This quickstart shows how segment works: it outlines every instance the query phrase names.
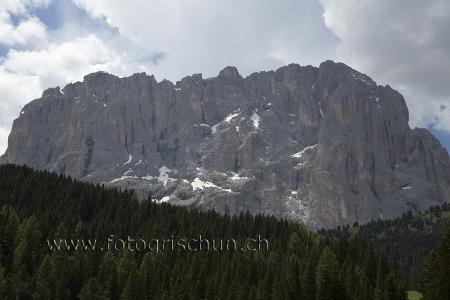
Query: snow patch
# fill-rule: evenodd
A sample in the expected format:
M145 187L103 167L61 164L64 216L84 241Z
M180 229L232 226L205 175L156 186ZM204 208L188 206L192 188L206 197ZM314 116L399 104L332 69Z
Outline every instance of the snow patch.
M125 180L130 179L137 179L140 177L134 176L124 176L126 175L123 176L119 178L114 179L108 183L114 183Z
M155 179L156 178L147 174L148 175L144 177L140 177L144 180L151 181Z
M358 80L368 85L372 85L376 84L372 81L366 76L362 74L358 73L359 74L353 73L352 74L353 78Z
M132 162L133 156L131 154L127 154L129 155L128 160L129 161L127 161L122 165L124 166Z
M241 180L246 180L249 178L247 177L240 177L239 174L232 172L232 176L229 178L234 181Z
M212 127L212 134L215 134L217 131L218 125L221 123L218 123Z
M206 188L216 188L227 192L231 192L231 189L224 189L218 186L213 183L208 181L204 181L197 177L196 177L192 183L191 182L191 187L192 185L194 191L197 190L203 190Z
M165 166L161 166L163 167L159 168L159 173L158 180L159 182L163 182L164 185L166 185L168 181L173 181L176 179L170 178L169 173L176 173L176 171L170 169Z
M259 128L261 118L260 117L256 112L257 111L253 111L253 113L251 117L251 119L255 128Z
M192 183L191 184L193 188L194 191L199 189L203 190L205 188L211 187L218 188L218 186L212 183L207 181L203 181L197 177L196 177Z
M133 172L134 170L130 168L122 175L126 176Z
M229 123L232 119L239 115L239 112L235 112L233 113L228 115L225 119L225 121Z
M380 97L376 97L375 101L377 102L378 109L382 108L381 107L380 102Z
M159 200L160 203L164 203L169 201L170 199L170 197L169 196L165 196Z
M315 148L316 148L317 144L309 146L308 146L303 149L300 151L296 153L291 155L292 157L297 158L301 158L306 151L311 150Z
M238 110L234 112L225 117L226 118L222 121L218 123L213 126L212 127L212 134L215 134L217 131L218 127L223 121L228 123L232 122L230 121L241 113L238 112L240 111Z

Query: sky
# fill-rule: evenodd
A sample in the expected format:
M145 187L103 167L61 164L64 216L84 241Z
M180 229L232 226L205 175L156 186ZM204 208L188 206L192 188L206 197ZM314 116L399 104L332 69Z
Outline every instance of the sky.
M263 70L272 70L290 63L318 66L321 62L330 59L342 62L368 75L380 84L388 84L404 95L410 112L410 127L427 127L449 151L450 147L450 33L450 1L446 0L267 0L126 0L0 0L0 153L4 153L12 123L26 103L40 96L44 89L82 80L84 75L101 70L120 76L128 76L137 72L153 73L158 80L168 79L174 82L190 74L202 73L205 78L215 76L226 66L233 65L244 75Z

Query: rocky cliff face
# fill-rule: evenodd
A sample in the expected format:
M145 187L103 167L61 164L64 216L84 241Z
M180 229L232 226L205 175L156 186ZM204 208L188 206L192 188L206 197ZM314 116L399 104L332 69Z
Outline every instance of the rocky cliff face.
M448 153L426 129L410 129L408 125L408 110L401 95L388 86L379 86L370 78L341 63L326 61L318 68L293 64L274 71L255 73L243 79L235 67L227 67L215 78L203 79L200 74L187 77L174 84L166 80L158 83L153 76L139 73L125 79L101 72L87 75L83 81L44 91L42 97L28 104L14 123L7 151L0 161L55 171L79 179L134 189L144 196L150 195L156 201L216 210L230 214L246 210L256 213L267 213L300 220L314 228L393 217L409 209L420 209L450 201L450 163Z

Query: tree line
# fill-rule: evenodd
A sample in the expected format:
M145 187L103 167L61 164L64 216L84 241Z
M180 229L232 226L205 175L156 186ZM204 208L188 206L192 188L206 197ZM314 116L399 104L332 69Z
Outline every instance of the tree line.
M38 172L24 166L2 165L0 171L0 299L321 299L404 299L405 286L385 257L376 253L371 245L358 235L334 236L309 231L301 224L271 216L243 214L234 216L222 215L212 211L203 211L155 203L149 199L139 201L132 191L121 191L75 180L48 172ZM235 239L240 242L259 234L270 242L269 251L182 252L178 251L161 252L156 254L121 251L50 251L45 243L47 239L69 238L104 239L112 234L119 237L133 236L149 240L155 237L187 238L202 235L206 238Z

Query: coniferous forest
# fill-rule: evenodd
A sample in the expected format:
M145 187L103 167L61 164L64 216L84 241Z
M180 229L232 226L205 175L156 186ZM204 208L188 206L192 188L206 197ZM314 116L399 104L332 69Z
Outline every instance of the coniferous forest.
M386 251L386 246L376 246L385 251L376 251L364 232L368 227L340 229L341 234L322 231L318 233L308 231L303 225L269 216L244 214L237 216L223 216L211 211L205 212L155 203L149 199L141 201L130 191L120 191L82 182L47 172L37 172L25 167L6 165L0 167L0 299L386 299L404 299L408 284L396 265L392 264L392 252ZM51 250L47 240L76 239L97 239L102 242L112 235L125 238L129 236L146 240L169 238L189 239L200 235L210 239L232 239L243 245L250 239L260 236L267 241L268 247L254 251L231 250L227 251L182 251L186 248L160 252L92 249L81 247L61 247L59 251ZM450 233L427 260L421 286L427 299L449 299Z
M421 286L421 278L423 271L423 267L432 250L436 247L445 235L446 225L450 219L450 205L444 204L442 207L438 206L432 207L428 210L414 215L411 211L404 213L401 217L390 220L375 220L367 224L360 225L356 224L352 226L341 226L336 229L321 232L334 237L349 237L355 234L359 235L365 240L370 241L377 253L383 254L388 260L389 265L394 266L400 279L406 282L410 290L419 290Z

